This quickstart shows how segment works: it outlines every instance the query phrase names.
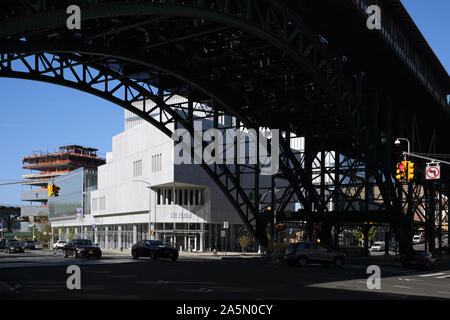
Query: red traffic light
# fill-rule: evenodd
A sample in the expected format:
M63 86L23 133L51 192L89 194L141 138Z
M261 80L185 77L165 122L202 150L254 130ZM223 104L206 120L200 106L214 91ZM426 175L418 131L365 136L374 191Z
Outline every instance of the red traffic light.
M406 168L406 167L403 163L399 163L398 168L398 169L403 170L407 169Z

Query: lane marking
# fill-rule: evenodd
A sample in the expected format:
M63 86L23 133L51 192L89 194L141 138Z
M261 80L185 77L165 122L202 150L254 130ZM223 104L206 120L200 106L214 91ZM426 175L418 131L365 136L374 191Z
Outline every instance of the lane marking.
M429 277L443 275L446 273L433 273L435 274L431 274L419 275L419 277Z
M436 292L439 293L450 294L450 292L438 291Z
M12 287L1 281L0 280L0 284L7 288L9 291L13 291L16 289Z
M396 286L393 286L399 288L412 289L411 287L401 286L394 285Z
M438 279L450 278L450 275L446 275L444 276L435 277Z

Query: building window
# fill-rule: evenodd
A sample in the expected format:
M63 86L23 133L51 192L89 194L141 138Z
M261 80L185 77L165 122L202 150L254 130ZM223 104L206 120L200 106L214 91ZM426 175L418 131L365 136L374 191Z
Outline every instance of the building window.
M178 200L177 204L180 205L184 204L183 203L183 190L179 189L181 190L178 190L178 197L177 201Z
M160 152L159 154L153 155L152 158L152 172L158 172L162 170L162 155Z
M204 196L205 198L205 193L204 191L206 190L202 189L201 188L200 195L200 204L203 205L205 204L205 199Z
M142 160L138 160L133 162L133 177L135 177L142 176Z
M105 210L106 208L106 201L105 196L101 197L99 199L99 210L102 211L100 210Z
M162 205L166 205L167 201L167 189L162 189Z
M168 203L167 203L168 205L172 204L172 189L168 189L166 190L168 194Z
M161 189L157 189L157 204L160 205L161 203Z
M98 200L100 199L96 198L93 198L92 201L92 211L97 211L98 209L98 202L99 204Z

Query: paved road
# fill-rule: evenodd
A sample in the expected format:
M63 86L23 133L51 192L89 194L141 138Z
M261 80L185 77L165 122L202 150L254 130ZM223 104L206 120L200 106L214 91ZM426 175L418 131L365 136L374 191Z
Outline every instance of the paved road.
M177 262L159 260L155 261L143 258L136 261L122 255L106 255L101 259L63 259L60 253L55 255L51 252L41 252L26 261L18 261L26 258L26 254L5 258L3 253L0 257L0 296L3 291L2 298L15 299L161 299L177 300L256 299L358 299L450 299L450 258L441 260L434 271L406 270L394 265L381 265L381 290L368 290L366 283L368 276L365 265L352 264L337 268L312 265L305 268L291 267L283 263L273 263L263 258L253 257L242 258L236 257L229 257L222 259L218 257L192 256L181 257ZM66 270L71 263L81 267L82 290L68 290L66 286L67 275ZM8 288L18 288L10 293Z

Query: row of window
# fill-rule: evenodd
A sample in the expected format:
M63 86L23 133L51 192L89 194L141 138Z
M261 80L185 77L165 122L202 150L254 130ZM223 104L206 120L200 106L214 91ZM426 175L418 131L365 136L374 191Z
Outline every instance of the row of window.
M205 189L181 189L165 188L161 188L157 190L157 205L169 205L173 204L180 205L205 205ZM174 201L172 200L174 197Z
M137 177L142 175L142 160L138 160L133 162L133 177Z
M153 155L152 158L152 172L158 172L162 170L162 155L160 152L159 154ZM142 165L142 160L135 160L137 161L133 161L133 177L137 177L142 176L143 172Z
M169 205L173 204L180 205L205 205L205 189L177 189L173 190L173 188L161 188L157 190L157 205ZM98 198L92 198L92 211L101 211L106 209L106 200L105 196L102 196ZM171 200L175 197L174 201Z
M105 196L101 196L103 197L96 198L92 198L92 211L96 211L100 210L101 211L106 209L106 201Z
M152 158L152 172L158 172L162 170L162 155L160 152L159 154L153 155Z

